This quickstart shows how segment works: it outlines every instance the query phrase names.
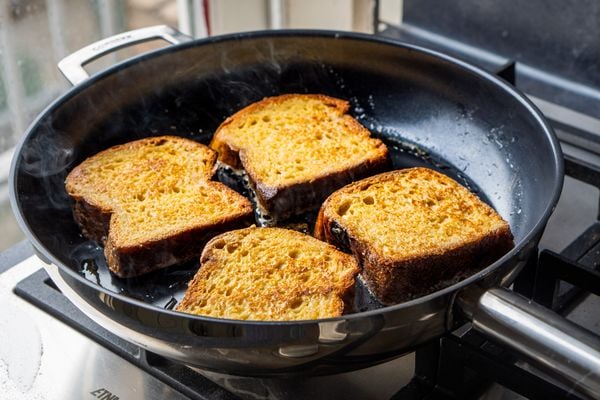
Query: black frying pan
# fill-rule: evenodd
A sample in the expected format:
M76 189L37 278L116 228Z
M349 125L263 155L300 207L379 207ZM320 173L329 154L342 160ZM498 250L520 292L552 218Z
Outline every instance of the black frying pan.
M489 289L509 284L534 250L560 193L563 178L562 157L556 138L536 108L507 82L466 63L428 50L371 36L346 33L300 31L256 32L191 41L164 26L127 33L99 42L62 61L61 69L76 86L46 109L31 126L17 150L12 167L12 203L19 222L44 261L53 280L78 307L108 330L161 355L203 368L236 374L259 375L332 373L369 366L411 351L471 318L477 328L551 366L549 372L570 383L589 371L599 371L598 339L576 329L553 314L545 315L558 330L551 335L535 331L544 323L531 314L545 313L506 289ZM62 185L67 172L85 158L116 144L154 135L175 134L206 142L223 119L246 105L267 96L292 93L321 93L350 100L355 118L388 144L395 169L422 164L445 172L474 190L509 222L517 244L512 251L476 275L424 297L395 306L381 307L360 296L356 312L339 318L293 322L249 322L215 319L177 313L168 309L180 297L198 264L179 266L137 279L124 280L108 275L100 247L84 239L71 215L71 204ZM89 79L80 65L115 47L158 36L178 44L120 63ZM598 392L598 375L593 373L574 385L586 394ZM577 349L584 349L591 357L581 358L562 339L575 336Z

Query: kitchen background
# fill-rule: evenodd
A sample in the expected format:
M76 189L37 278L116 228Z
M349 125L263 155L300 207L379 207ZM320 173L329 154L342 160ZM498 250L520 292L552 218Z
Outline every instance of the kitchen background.
M0 251L25 238L13 217L9 202L8 182L10 163L15 146L33 119L49 104L70 88L56 67L57 62L67 55L99 39L125 31L160 24L167 24L197 38L239 31L285 28L312 28L367 32L373 32L374 11L378 12L380 21L398 25L401 20L402 0L147 0L0 0L0 224L2 231L0 238ZM151 42L112 54L91 64L87 69L92 73L123 59L165 44L158 42Z

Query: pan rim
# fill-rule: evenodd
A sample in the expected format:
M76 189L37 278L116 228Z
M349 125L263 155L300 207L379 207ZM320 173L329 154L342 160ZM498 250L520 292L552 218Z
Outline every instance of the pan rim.
M541 112L525 94L499 77L481 68L453 56L424 47L407 43L394 39L367 34L344 31L301 29L272 30L251 31L217 36L194 40L148 52L116 64L92 76L84 82L69 89L52 102L41 112L35 118L17 144L11 163L9 179L9 193L11 208L21 229L35 248L46 260L77 281L121 302L176 318L204 322L237 325L280 327L291 327L313 323L321 324L336 323L370 317L420 305L462 289L480 280L520 252L542 232L558 201L562 188L564 177L564 167L561 147L556 136ZM495 84L502 90L519 102L530 114L544 132L552 151L554 184L552 194L539 218L530 230L508 253L477 273L450 286L421 297L405 302L372 310L343 315L338 317L308 320L278 321L239 320L195 315L164 309L107 289L87 279L62 263L46 247L26 222L16 194L17 180L16 170L22 149L43 118L70 99L98 81L120 70L152 58L187 48L209 44L246 39L270 38L298 37L364 41L412 50L442 60Z

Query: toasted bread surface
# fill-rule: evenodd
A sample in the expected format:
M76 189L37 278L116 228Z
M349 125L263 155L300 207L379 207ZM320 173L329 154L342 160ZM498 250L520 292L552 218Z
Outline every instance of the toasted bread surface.
M361 264L363 280L382 304L393 304L429 293L475 272L500 257L514 245L510 227L493 209L464 187L447 176L427 168L411 168L381 174L350 184L331 195L322 206L315 229L315 236L352 252Z
M382 170L388 163L386 146L380 140L370 137L369 131L348 114L349 102L322 95L287 94L268 98L250 105L226 119L216 131L210 146L219 153L219 160L235 168L243 168L247 172L261 206L270 213L284 217L318 207L330 193L350 182Z
M75 220L81 225L86 236L105 244L105 253L110 270L121 277L131 277L186 260L200 254L202 242L221 232L227 227L239 227L250 221L252 210L249 201L224 185L209 180L215 171L216 154L210 148L194 141L174 136L163 136L144 139L112 147L87 159L71 171L66 180L67 193L75 200L74 211Z
M291 230L279 228L260 228L252 227L222 234L212 239L202 252L200 269L190 283L184 297L177 307L178 311L213 317L248 320L301 320L340 316L352 301L355 276L358 272L358 266L353 257L339 251L335 247L304 234Z

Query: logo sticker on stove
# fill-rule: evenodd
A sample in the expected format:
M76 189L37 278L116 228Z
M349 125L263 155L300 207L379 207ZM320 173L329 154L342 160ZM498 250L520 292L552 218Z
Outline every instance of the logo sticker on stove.
M116 395L111 393L111 392L104 388L100 388L90 392L90 394L99 399L104 400L119 400L119 397Z

